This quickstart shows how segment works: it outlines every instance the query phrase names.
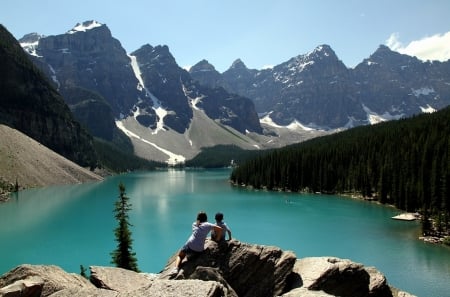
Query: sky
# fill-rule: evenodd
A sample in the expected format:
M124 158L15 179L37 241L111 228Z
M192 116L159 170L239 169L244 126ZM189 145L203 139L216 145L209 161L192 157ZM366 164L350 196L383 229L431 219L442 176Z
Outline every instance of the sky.
M100 0L0 0L0 22L18 39L27 33L36 32L45 36L63 34L78 24L88 20L95 20L108 26L115 38L119 40L129 54L144 45L167 45L179 66L187 68L206 58L220 72L226 71L237 58L241 59L248 68L260 69L280 64L296 56L306 54L321 44L328 44L347 67L352 68L374 53L379 46L383 44L398 52L415 56L425 60L450 60L450 0L218 0L132 0L122 1Z

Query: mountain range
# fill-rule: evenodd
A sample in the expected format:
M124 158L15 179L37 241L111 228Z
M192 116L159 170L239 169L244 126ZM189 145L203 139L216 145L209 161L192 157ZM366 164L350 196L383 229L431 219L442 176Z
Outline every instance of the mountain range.
M238 58L226 72L220 73L206 60L200 61L188 71L180 67L166 45L152 46L148 44L128 54L106 25L93 21L86 21L63 34L45 37L35 33L24 36L19 41L36 66L42 70L67 103L76 119L94 136L114 143L123 132L130 138L136 155L153 160L178 163L193 157L206 147L222 144L233 144L245 149L255 149L279 147L343 129L404 117L440 109L450 104L450 62L423 62L413 57L402 55L382 45L369 57L352 69L345 67L329 45L320 45L311 52L293 58L272 68L260 70L249 69Z

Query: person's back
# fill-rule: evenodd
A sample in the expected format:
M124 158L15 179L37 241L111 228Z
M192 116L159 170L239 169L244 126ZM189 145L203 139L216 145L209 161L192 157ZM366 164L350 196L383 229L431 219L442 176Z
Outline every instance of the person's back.
M216 224L220 227L222 228L222 233L220 241L221 240L225 240L226 238L226 234L228 234L228 240L231 240L232 236L231 235L231 230L225 222L223 222L223 214L219 212L215 215ZM216 235L213 230L211 233L212 236L210 237L215 238L216 236Z

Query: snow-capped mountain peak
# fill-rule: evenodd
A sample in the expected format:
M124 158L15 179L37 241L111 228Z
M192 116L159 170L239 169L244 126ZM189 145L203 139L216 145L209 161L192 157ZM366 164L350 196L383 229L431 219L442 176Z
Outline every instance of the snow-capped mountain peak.
M313 51L307 54L306 55L308 59L320 59L332 57L333 58L337 58L335 53L332 48L328 45L324 44L325 45L320 45L316 47Z
M73 28L66 33L70 34L73 34L79 32L85 32L92 29L103 26L103 24L94 20L90 20L92 21L86 21L80 24L81 23L77 23L74 28Z
M20 39L19 40L20 44L24 50L28 53L33 56L37 56L38 58L38 54L36 53L36 49L39 43L40 39L46 37L43 35L41 35L37 33L30 33L25 35Z

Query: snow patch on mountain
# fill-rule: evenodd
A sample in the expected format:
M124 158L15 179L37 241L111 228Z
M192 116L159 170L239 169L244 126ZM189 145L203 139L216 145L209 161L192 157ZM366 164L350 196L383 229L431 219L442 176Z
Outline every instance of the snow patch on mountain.
M29 42L21 42L20 44L23 49L29 54L32 56L39 57L37 58L42 58L42 56L38 55L36 50L39 44L39 39L41 38L40 36L37 40Z
M80 24L81 23L77 23L76 26L67 32L69 34L73 34L79 32L85 32L92 29L103 26L103 24L93 20L94 21L87 21Z
M431 107L428 103L426 107L422 107L422 105L420 108L423 113L432 113L436 111L436 109L432 107Z
M196 105L206 96L202 95L194 98L190 97L188 90L184 84L182 84L182 87L184 94L189 101L193 109L198 110L202 110Z
M397 120L406 116L402 113L395 115L390 114L392 113L386 112L381 115L380 115L373 111L363 104L363 108L367 115L367 120L368 120L370 124L374 124L387 121L393 120ZM394 107L393 110L395 110Z
M121 130L129 137L133 137L147 144L152 146L158 150L165 154L169 157L166 161L169 165L176 165L176 164L185 162L185 157L181 155L176 154L153 143L134 133L126 128L122 122L123 121L116 121L116 126Z
M151 99L153 103L153 108L155 112L158 117L158 121L155 130L151 133L156 134L160 131L164 130L164 117L169 113L161 105L159 100L150 92L148 90L145 86L140 69L136 56L128 55L131 61L130 63L136 78L138 81L137 90L144 90L147 97Z
M299 121L295 120L290 123L290 124L286 126L282 126L275 123L271 118L269 113L260 119L260 124L265 124L271 127L278 128L285 128L289 130L295 131L300 130L307 131L320 130L308 127L300 123Z

